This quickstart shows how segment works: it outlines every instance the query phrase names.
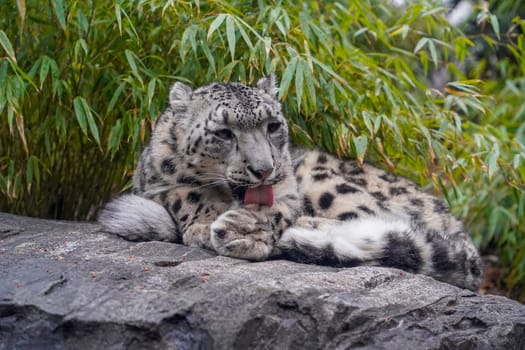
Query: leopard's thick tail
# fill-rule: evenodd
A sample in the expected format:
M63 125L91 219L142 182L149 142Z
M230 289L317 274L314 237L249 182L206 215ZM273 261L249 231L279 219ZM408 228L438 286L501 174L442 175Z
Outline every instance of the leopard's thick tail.
M480 258L467 233L463 231L450 234L428 230L409 220L372 216L350 221L327 220L303 217L299 219L296 225L285 231L277 245L276 253L278 257L301 262L343 267L350 267L363 265L392 267L415 273L422 273L463 288L474 290L479 288L481 269Z
M102 210L99 215L98 220L105 232L115 234L129 240L136 241L149 241L153 240L178 242L181 241L180 236L176 224L166 209L155 201L132 194L125 194L109 202Z

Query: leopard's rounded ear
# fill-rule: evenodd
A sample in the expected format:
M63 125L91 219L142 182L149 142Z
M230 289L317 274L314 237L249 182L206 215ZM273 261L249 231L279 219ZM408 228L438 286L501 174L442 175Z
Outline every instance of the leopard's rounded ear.
M260 78L257 83L257 87L262 90L266 92L268 94L273 98L277 98L278 91L279 89L276 82L276 77L274 73L270 73L268 76Z
M193 92L191 87L188 86L180 82L176 82L171 88L169 94L169 101L170 105L179 105L180 103L184 103L190 100L191 100Z

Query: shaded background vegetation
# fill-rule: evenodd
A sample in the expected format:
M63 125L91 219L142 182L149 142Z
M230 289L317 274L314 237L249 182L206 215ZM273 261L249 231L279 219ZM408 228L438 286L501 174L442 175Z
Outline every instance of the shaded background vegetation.
M360 0L284 2L276 1L208 1L156 0L116 1L14 0L0 3L0 211L59 219L93 219L103 202L128 186L135 162L160 111L165 107L168 86L177 80L196 86L215 80L253 82L265 73L276 72L280 78L280 93L295 141L311 146L318 146L341 156L365 160L405 176L446 199L455 214L467 222L480 249L500 257L502 271L500 283L516 296L525 296L525 39L522 33L525 25L519 14L525 9L523 1L494 1L475 8L465 24L455 27L446 20L448 9L441 2L409 1L400 7L386 1Z

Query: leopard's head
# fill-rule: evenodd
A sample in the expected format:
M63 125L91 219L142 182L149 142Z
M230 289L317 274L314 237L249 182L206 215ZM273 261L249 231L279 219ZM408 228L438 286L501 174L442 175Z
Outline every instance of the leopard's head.
M202 183L223 183L229 186L235 196L243 198L247 190L276 184L286 176L286 168L290 166L290 157L288 149L288 127L282 112L281 105L277 98L277 88L274 75L260 79L255 86L238 83L213 83L194 90L182 83L176 83L170 90L169 102L175 129L172 133L177 139L178 164L182 163Z

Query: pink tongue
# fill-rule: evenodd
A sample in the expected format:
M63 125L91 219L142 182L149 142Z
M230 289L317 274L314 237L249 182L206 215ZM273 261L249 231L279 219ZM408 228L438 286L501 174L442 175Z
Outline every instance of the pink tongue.
M262 185L255 188L248 188L245 193L244 202L245 205L250 204L262 204L267 206L272 207L274 200L273 190L271 185Z

